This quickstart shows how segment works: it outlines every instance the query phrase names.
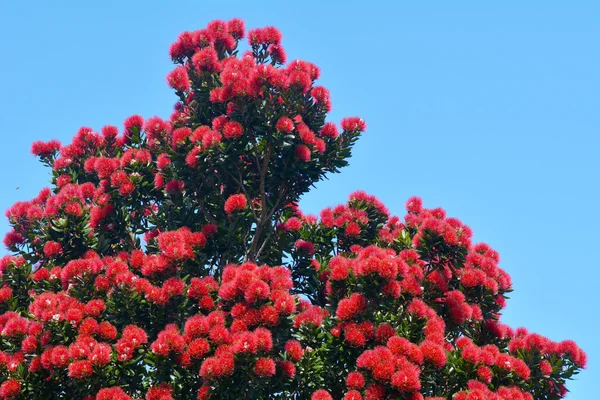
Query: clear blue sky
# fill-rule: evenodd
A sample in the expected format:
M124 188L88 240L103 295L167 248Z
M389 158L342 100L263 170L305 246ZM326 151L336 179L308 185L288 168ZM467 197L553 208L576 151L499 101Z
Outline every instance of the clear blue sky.
M199 29L212 19L244 18L250 28L275 25L282 31L289 58L310 60L322 68L321 83L331 89L336 123L345 115L360 115L368 122L368 131L358 143L350 167L321 185L301 202L304 210L316 214L321 208L343 202L349 193L360 188L379 196L395 214L404 215L403 204L410 195L420 195L428 207L441 206L473 228L476 240L489 243L501 253L501 266L513 276L514 290L503 320L513 326L525 326L555 340L574 339L589 353L589 367L571 385L571 400L596 399L599 374L598 313L600 194L598 175L600 171L600 3L591 1L514 1L496 2L462 1L448 2L354 1L193 1L172 2L130 1L104 1L93 7L85 2L3 1L0 6L1 61L0 66L0 133L2 140L0 209L7 209L14 201L32 198L48 180L47 173L28 151L33 140L57 138L66 143L80 126L120 125L129 114L169 116L175 97L163 78L172 67L167 48L181 31ZM6 222L0 223L1 236L8 230Z

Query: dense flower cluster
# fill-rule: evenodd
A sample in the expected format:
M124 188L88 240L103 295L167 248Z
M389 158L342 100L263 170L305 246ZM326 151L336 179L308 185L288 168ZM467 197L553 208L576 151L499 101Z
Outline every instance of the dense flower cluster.
M321 71L311 63L299 60L288 63L280 32L274 26L246 31L242 20L212 21L205 29L182 33L169 50L176 67L165 79L179 97L170 118L130 116L121 129L108 124L99 131L81 127L69 145L54 141L33 143L32 153L52 169L52 187L43 189L34 200L15 203L6 213L11 227L3 242L12 253L0 259L0 399L69 398L91 400L255 399L284 398L323 400L431 399L561 399L566 393L565 382L587 364L586 354L572 341L555 342L521 328L514 330L498 322L512 280L499 266L499 254L486 244L473 244L470 228L441 209L425 209L420 198L410 198L405 218L393 216L377 198L359 190L351 195L347 203L323 210L319 217L302 214L296 203L317 181L347 165L352 146L367 126L359 117L344 118L339 127L325 119L332 106L330 91L316 83ZM247 35L248 51L238 49Z

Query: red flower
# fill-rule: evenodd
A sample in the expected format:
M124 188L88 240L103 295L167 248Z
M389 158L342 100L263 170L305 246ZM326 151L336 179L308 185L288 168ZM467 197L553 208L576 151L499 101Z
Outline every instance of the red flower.
M244 37L245 33L245 24L243 20L236 18L234 18L227 22L227 32L231 35L237 40L238 40Z
M90 301L86 304L86 312L89 316L96 317L100 316L105 309L105 304L103 300L99 299L95 299Z
M551 375L553 369L550 363L546 360L542 360L539 366L542 373L542 374L547 376Z
M290 359L296 362L300 361L303 358L304 352L301 345L298 341L294 340L290 340L286 342L285 347L285 352L289 355Z
M220 65L216 51L212 47L208 47L202 49L193 55L192 59L192 63L195 69L199 72L216 72L220 69Z
M438 368L443 367L446 363L446 353L443 347L438 344L433 342L429 340L426 340L420 344L420 348L422 352L424 360L429 362Z
M6 247L10 249L11 249L17 245L17 244L21 244L25 242L25 239L22 234L19 233L14 230L10 230L5 236L3 242Z
M332 396L326 390L322 389L320 389L313 393L311 397L311 400L333 400Z
M295 232L299 231L302 227L302 220L299 218L295 217L291 217L286 221L284 225L285 229L289 230L290 231Z
M263 300L269 297L270 293L270 289L268 284L263 281L259 280L249 285L245 292L244 297L248 303L252 304L260 300Z
M486 366L480 365L477 369L477 375L480 380L486 384L488 384L491 382L493 375L491 369Z
M345 234L348 236L353 237L357 236L361 233L361 229L359 225L355 222L351 222L346 226L345 230Z
M101 130L102 135L107 139L110 140L114 140L118 134L118 128L115 126L109 125L105 125Z
M148 400L173 400L171 387L167 384L161 384L161 385L150 388L147 393L145 399Z
M51 351L51 361L52 365L58 368L63 368L67 366L69 362L70 356L67 347L61 345L54 347Z
M148 343L148 338L146 333L143 329L138 327L134 325L129 325L125 327L123 333L122 338L131 342L136 348L144 344Z
M300 239L295 242L294 247L295 247L297 251L306 253L310 255L315 254L315 250L314 243Z
M92 363L94 365L102 366L107 364L110 362L111 358L112 351L111 346L103 343L97 343L94 347L90 355L89 354L89 359Z
M326 111L331 111L331 102L330 93L325 87L319 86L315 86L311 91L311 95L314 99L316 103L322 105Z
M45 158L53 156L59 151L61 147L61 143L56 140L52 140L48 142L44 142L38 141L34 142L31 147L31 153L41 158Z
M43 250L45 255L50 258L54 258L62 253L62 246L58 243L53 241L49 241L44 245L44 249Z
M311 157L311 152L309 148L305 145L300 145L296 148L295 152L295 156L299 159L305 162L306 162L310 161Z
M391 381L392 385L400 391L405 392L414 392L420 390L421 384L419 377L419 373L420 371L418 367L414 367L412 368L404 368L400 369L392 376Z
M331 122L327 122L323 127L320 132L321 136L328 137L334 139L339 135L337 128L335 124Z
M357 347L364 347L366 343L366 338L364 333L354 324L349 324L351 325L346 326L344 330L344 337L347 342L352 346Z
M164 153L162 154L160 154L157 159L157 168L160 170L165 170L171 163L171 161L168 155Z
M285 376L289 378L293 378L295 376L296 372L296 368L293 363L292 363L288 361L281 361L277 364L282 370Z
M277 130L282 132L291 133L294 129L294 124L292 120L290 118L283 116L284 117L280 117L275 126Z
M0 385L0 397L3 398L9 398L18 395L20 391L20 384L17 380L13 379L9 379L5 381Z
M234 139L240 137L243 133L243 127L239 122L233 121L229 121L223 125L223 134L225 138L230 139Z
M0 304L3 303L7 302L9 300L13 293L13 289L8 286L5 286L0 289Z
M188 348L191 357L196 359L200 359L210 350L210 346L208 341L204 339L196 339L189 343Z
M366 300L362 294L354 293L348 298L343 299L338 303L338 307L336 313L336 317L343 321L347 321L360 313L365 309L366 305Z
M361 389L364 387L365 383L365 379L363 375L359 372L350 372L347 377L346 382L347 387L353 389Z
M346 131L358 131L362 132L366 130L366 125L365 121L358 117L347 117L342 120L341 123L342 128Z
M405 206L408 212L415 213L419 213L423 210L422 199L420 198L415 196L408 199L410 200L407 201Z
M247 205L247 199L245 195L241 194L237 194L229 196L225 203L224 209L227 214L231 214L237 211L240 211L245 209Z
M357 391L355 390L351 390L347 392L344 397L344 400L361 400L363 399L362 395Z
M92 365L89 361L85 360L81 360L79 361L75 361L70 364L68 368L69 377L77 379L81 379L87 377L91 375L93 371Z
M270 358L259 358L256 362L254 369L254 371L257 375L266 377L270 377L274 375L276 370L276 366L274 361Z
M166 78L169 85L176 90L181 92L185 92L189 91L190 87L190 82L186 68L181 65L174 70L169 73Z
M169 195L175 195L179 194L183 192L185 188L185 185L183 181L179 180L171 180L165 185L165 189Z
M115 327L110 323L106 321L99 323L97 330L96 331L98 335L107 340L113 340L115 339L117 335L117 331Z
M165 121L160 118L155 116L149 119L145 122L144 127L149 143L150 141L151 146L158 141L163 143L171 130L171 126L169 122Z
M132 398L125 393L122 389L117 387L109 388L102 389L98 392L96 396L96 400L132 400Z

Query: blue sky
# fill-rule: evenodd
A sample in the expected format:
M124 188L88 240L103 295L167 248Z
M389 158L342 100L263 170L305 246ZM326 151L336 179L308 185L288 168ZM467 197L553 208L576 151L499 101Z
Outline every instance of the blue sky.
M343 202L350 192L360 188L380 197L396 215L404 215L403 204L410 195L421 195L427 207L440 206L472 227L477 241L485 241L501 252L501 266L512 275L515 289L504 315L504 323L526 327L556 340L575 339L589 355L589 366L570 387L569 400L596 399L599 373L598 316L599 248L600 204L599 174L600 120L600 4L595 2L528 1L483 2L319 1L243 1L211 2L195 0L174 3L146 1L103 1L94 6L76 2L1 2L0 11L1 62L0 67L0 125L3 150L0 160L0 208L5 211L14 201L32 198L47 182L49 175L28 151L34 139L68 141L80 126L120 125L131 114L168 116L176 99L163 78L172 69L167 48L181 31L199 29L212 19L243 18L249 27L276 26L282 30L289 59L301 58L315 63L323 69L320 82L331 90L334 109L330 119L337 122L346 115L359 115L368 122L368 131L357 144L351 166L316 187L300 204L305 211L317 213L321 208ZM1 236L9 229L5 221L0 223Z

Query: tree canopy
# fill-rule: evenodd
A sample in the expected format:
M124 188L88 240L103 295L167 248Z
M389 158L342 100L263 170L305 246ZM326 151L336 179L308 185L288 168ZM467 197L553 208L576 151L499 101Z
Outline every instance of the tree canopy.
M393 216L377 198L359 190L346 203L322 210L319 216L306 215L298 208L298 200L321 180L347 165L355 142L367 127L360 117L343 118L339 126L326 120L331 107L330 91L316 84L321 71L313 63L297 60L288 63L279 32L274 26L246 31L242 20L211 21L205 29L182 33L169 50L176 67L166 78L179 99L170 118L130 116L121 128L105 126L98 132L83 126L67 146L55 140L35 142L31 150L52 172L52 185L30 201L16 203L6 213L12 228L3 241L12 253L0 260L0 398L14 399L157 400L182 399L412 399L561 399L566 393L565 382L586 365L586 354L572 341L555 342L522 328L514 330L498 321L512 284L509 275L499 267L499 254L486 244L473 242L470 228L440 208L426 209L418 197L408 199L404 218ZM247 51L240 50L244 36L248 38Z

